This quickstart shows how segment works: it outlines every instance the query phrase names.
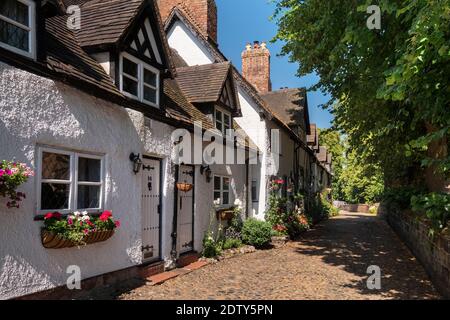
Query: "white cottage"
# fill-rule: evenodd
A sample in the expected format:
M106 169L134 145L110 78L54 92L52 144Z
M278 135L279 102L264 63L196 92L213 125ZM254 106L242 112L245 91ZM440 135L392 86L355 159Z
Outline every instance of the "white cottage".
M184 255L202 251L202 238L208 226L213 199L219 194L224 208L231 205L236 198L243 202L247 183L246 166L205 165L174 162L174 147L178 141L173 133L177 128L193 134L195 121L203 122L203 131L214 128L211 117L198 109L186 98L175 79L177 74L155 2L150 0L117 0L103 1L75 0L59 1L5 0L0 3L0 159L23 161L35 170L36 175L19 188L28 195L18 209L7 209L5 198L0 200L0 298L61 296L67 293L63 288L69 276L68 267L79 267L83 287L88 289L94 285L111 283L124 278L155 273L183 262ZM80 248L47 249L41 243L42 221L46 213L56 211L64 215L79 211L86 211L93 216L109 209L122 225L108 241L96 243ZM81 29L69 29L67 11L68 5L78 5L81 13ZM219 99L234 99L232 92L227 96L222 94L230 85L217 86ZM188 183L194 186L189 192L178 192L177 183ZM239 113L237 102L226 105ZM211 144L205 141L201 147Z
M243 76L233 66L233 75L242 116L235 118L236 123L244 130L257 147L260 153L260 160L257 165L251 166L249 174L250 184L250 190L246 208L249 215L263 220L267 204L268 188L270 181L274 177L284 178L286 182L294 185L297 191L303 190L310 193L310 181L311 163L317 161L314 154L307 146L306 137L309 133L309 120L306 93L300 89L303 99L296 99L287 105L276 106L279 112L275 112L266 100L264 94L271 91L270 74L270 53L264 44L260 44L256 42L254 47L249 45L243 53ZM214 0L160 0L159 5L162 17L165 21L165 27L169 45L177 57L177 63L191 67L225 63L228 59L218 50L217 37L217 8ZM292 127L281 119L289 117L288 108L297 104L302 111L303 118Z

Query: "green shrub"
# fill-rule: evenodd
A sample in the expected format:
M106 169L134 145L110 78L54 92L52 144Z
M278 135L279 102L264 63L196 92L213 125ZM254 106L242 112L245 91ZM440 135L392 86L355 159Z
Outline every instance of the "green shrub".
M212 232L207 232L203 240L203 251L202 255L207 258L213 258L220 255L222 251L222 244L220 241L216 241L213 236Z
M426 195L418 196L413 196L411 199L411 205L413 210L417 213L424 213L426 217L431 223L431 227L429 233L430 237L434 237L436 233L440 232L447 227L447 224L450 220L450 195L441 193L431 193Z
M224 241L223 245L223 249L226 250L231 249L238 248L242 246L242 242L240 239L232 238L228 238Z
M264 221L260 221L252 218L245 221L242 230L242 239L244 243L251 245L258 248L265 247L271 242L271 238L273 234L272 227L270 223Z

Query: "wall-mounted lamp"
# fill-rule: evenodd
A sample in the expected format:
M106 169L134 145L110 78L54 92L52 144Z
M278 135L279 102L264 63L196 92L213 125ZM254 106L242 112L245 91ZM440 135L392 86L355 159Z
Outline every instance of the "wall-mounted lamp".
M131 153L129 158L133 163L133 171L135 174L139 173L143 164L143 163L140 157L140 154L137 154Z
M210 183L212 178L212 170L211 170L209 165L202 165L200 168L200 173L203 175L205 175L207 183Z

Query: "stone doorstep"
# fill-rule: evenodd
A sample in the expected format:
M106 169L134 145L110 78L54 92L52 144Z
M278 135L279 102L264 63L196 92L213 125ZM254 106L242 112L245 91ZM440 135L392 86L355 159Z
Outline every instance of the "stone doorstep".
M202 261L197 261L195 262L190 264L182 268L177 269L170 271L164 272L147 278L148 281L150 281L152 286L156 285L160 285L167 281L171 279L173 279L179 276L185 275L191 272L199 269L209 264L208 262Z

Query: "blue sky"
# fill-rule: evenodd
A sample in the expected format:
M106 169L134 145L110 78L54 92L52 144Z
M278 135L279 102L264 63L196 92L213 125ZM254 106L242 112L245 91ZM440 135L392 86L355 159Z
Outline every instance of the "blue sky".
M282 57L276 56L281 52L282 42L270 43L269 42L277 34L277 27L275 23L268 18L273 14L275 6L270 0L216 0L218 8L219 20L219 42L221 51L241 70L241 53L245 48L246 43L251 42L255 40L267 42L272 55L271 66L272 70L271 74L273 89L277 90L283 87L295 88L298 87L308 87L316 83L318 78L315 74L300 78L295 75L299 66L295 63L290 63L287 57ZM332 115L318 106L330 99L319 92L308 92L309 113L312 123L317 123L320 128L328 128L332 119Z

